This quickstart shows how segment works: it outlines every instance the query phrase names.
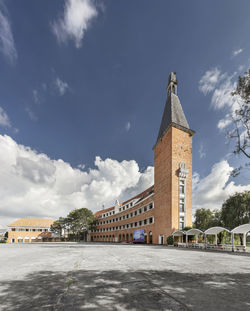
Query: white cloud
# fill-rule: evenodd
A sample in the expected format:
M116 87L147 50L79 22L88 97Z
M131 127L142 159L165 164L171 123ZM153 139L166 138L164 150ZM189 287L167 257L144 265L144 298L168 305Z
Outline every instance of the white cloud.
M38 92L35 88L32 92L32 94L33 100L35 104L40 104L40 100L39 97Z
M210 92L214 90L216 86L223 77L220 70L219 69L215 67L210 70L206 71L204 75L202 77L199 82L199 88L201 92L205 95Z
M194 173L193 180L195 182L195 186L193 188L193 209L202 208L216 209L221 208L223 201L227 199L231 195L235 194L237 192L241 192L246 190L250 190L250 184L245 186L241 185L235 185L234 181L229 182L230 174L233 169L226 160L222 160L214 165L209 175L201 179L197 173Z
M126 131L129 131L131 127L131 124L129 120L128 122L127 122L125 127Z
M234 112L239 106L240 100L239 96L232 96L231 93L235 90L237 86L236 79L237 72L231 75L227 73L223 73L216 68L213 68L205 73L201 79L199 88L201 92L205 95L210 92L212 92L211 105L214 110L222 110L226 113L224 117L218 121L217 127L221 130L223 130L231 124L232 120L231 116L234 116Z
M58 19L57 21L52 24L52 31L56 36L58 41L64 43L68 41L69 39L73 39L77 48L81 48L83 38L93 19L95 17L99 14L92 0L66 0L64 8L63 16Z
M214 92L212 96L211 104L213 108L218 110L227 107L231 107L235 104L236 100L236 97L231 96L232 91L235 90L236 86L237 85L235 81L233 81L234 75L232 76L228 76L227 74L223 74L224 78L222 82L218 85Z
M218 125L217 125L220 130L221 130L225 129L228 125L232 123L232 120L228 117L230 116L226 116L226 117L220 120L219 119Z
M17 58L17 53L12 32L9 18L7 10L3 2L0 2L0 51L13 63Z
M205 156L206 158L206 153L205 153L203 144L201 143L198 151L200 156L200 159L204 158Z
M93 211L99 210L104 202L106 207L112 206L117 198L122 201L128 198L134 194L144 190L153 184L153 167L148 167L144 172L140 172L138 164L133 160L120 162L108 158L104 160L97 156L95 160L96 169L84 170L83 164L80 169L74 168L68 163L61 160L52 160L47 155L38 153L30 148L18 144L10 137L0 135L0 180L6 181L0 185L0 218L10 220L15 218L31 216L36 217L54 217L65 216L71 210L75 208L87 207Z
M26 107L25 110L32 121L37 121L38 119L34 112L30 109L32 108Z
M244 50L240 48L241 49L235 50L234 50L232 54L233 56L237 56L239 54Z
M68 85L67 83L63 81L59 78L57 77L55 81L55 85L58 92L60 96L63 96L67 90L69 86Z
M11 123L7 114L1 106L0 109L0 126L5 127L11 128L9 127L11 127Z

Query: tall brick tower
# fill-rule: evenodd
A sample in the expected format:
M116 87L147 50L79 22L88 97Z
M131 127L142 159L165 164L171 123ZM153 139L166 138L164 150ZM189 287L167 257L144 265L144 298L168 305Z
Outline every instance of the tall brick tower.
M154 179L155 203L155 222L157 225L153 239L153 243L160 244L166 243L166 239L174 230L181 229L186 226L192 226L192 138L194 131L190 129L182 108L180 101L177 95L177 84L176 73L172 72L169 77L167 92L167 99L156 144L154 147L154 162L155 174Z

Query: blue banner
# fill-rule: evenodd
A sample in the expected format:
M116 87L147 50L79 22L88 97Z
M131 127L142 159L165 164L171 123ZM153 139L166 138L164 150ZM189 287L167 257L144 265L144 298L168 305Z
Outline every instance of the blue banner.
M133 231L133 242L144 242L144 237L145 231L144 229L141 229Z

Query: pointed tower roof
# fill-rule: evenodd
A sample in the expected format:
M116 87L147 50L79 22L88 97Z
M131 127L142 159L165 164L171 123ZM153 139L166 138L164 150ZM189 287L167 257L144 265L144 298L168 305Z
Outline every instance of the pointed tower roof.
M193 135L194 131L190 129L189 125L187 121L184 113L179 99L177 95L177 84L176 74L175 72L171 72L168 83L167 94L167 98L162 119L161 124L158 135L157 141L155 146L158 142L164 135L170 127L171 126L173 126L187 132L191 135Z

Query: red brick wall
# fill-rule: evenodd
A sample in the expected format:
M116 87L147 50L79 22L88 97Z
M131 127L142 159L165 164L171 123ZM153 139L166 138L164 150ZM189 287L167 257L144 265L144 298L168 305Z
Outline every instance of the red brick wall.
M179 227L179 186L178 171L180 162L185 163L186 167L189 171L186 181L186 225L192 225L192 138L189 133L171 126L167 132L155 147L154 151L155 161L155 222L157 225L154 232L153 243L158 243L159 234L164 234L164 241L166 241L166 237Z

